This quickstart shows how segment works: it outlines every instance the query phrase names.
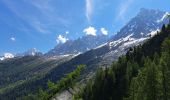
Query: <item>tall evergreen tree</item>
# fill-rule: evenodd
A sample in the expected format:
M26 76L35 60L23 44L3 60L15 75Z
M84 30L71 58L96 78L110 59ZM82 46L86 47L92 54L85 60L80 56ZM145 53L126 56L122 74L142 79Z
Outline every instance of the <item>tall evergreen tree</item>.
M158 73L158 68L155 64L155 63L150 60L149 59L145 65L146 69L147 69L146 71L146 75L145 88L146 100L159 100L160 96L159 92L160 94L160 84L158 80L160 79L158 79L158 75L159 71Z
M162 32L165 32L166 28L164 23L162 27Z
M163 97L164 100L169 100L170 98L170 71L168 67L169 67L166 61L170 58L169 57L167 53L163 53L162 56L160 63L162 75L162 83Z
M168 38L163 42L162 47L162 55L160 60L160 64L162 75L162 83L163 97L164 100L169 100L170 98L170 41Z

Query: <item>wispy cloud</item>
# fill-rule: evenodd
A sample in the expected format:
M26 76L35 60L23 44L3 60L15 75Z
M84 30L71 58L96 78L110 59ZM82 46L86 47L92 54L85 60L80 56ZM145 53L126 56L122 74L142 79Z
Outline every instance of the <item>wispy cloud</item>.
M9 9L11 12L12 12L19 18L25 22L32 27L37 31L41 33L45 33L46 32L44 28L43 30L44 27L42 27L42 24L39 24L43 22L42 21L32 14L31 14L24 10L20 9L17 5L17 3L10 1L6 1L4 0L4 4L6 4L6 5ZM37 23L38 21L39 23Z
M135 0L127 0L125 1L124 1L119 5L118 10L118 14L116 18L118 20L119 19L123 19L126 13L127 12L134 1Z
M38 32L46 34L50 33L50 32L45 25L46 24L41 23L40 21L36 20L37 21L32 21L34 22L30 23Z
M89 22L91 21L91 17L93 13L93 0L86 0L86 17Z
M54 10L53 6L50 4L49 0L46 0L42 2L41 0L35 0L37 1L33 0L28 0L31 2L28 2L37 8L42 12L45 13L45 12L48 13L46 11L51 12L55 11Z
M30 1L25 0L20 2L22 4L26 5L24 9L21 9L23 6L18 3L18 2L3 0L3 3L8 7L11 12L15 14L18 18L25 22L39 33L44 33L42 34L51 33L50 30L55 27L56 28L58 24L63 25L63 27L67 26L68 22L69 24L68 20L61 17L56 12L55 13L56 9L52 4L52 2L50 2L50 0L43 1L43 2L40 0L28 0ZM30 10L30 9L34 9L35 10Z

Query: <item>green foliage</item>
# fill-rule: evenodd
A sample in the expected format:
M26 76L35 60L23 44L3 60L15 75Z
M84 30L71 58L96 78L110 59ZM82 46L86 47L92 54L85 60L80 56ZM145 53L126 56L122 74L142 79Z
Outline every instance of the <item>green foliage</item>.
M155 100L161 97L159 95L160 89L159 91L160 86L159 82L159 78L158 74L159 76L158 66L156 66L154 62L152 62L149 60L146 65L145 68L146 66L146 78L145 82L144 86L145 84L144 88L146 96L146 100L153 100L151 99Z
M45 91L44 91L40 88L38 92L39 93L32 95L34 94L27 94L29 95L16 99L19 100L48 100L49 94Z
M45 90L39 89L38 93L33 95L31 94L30 94L26 96L21 98L21 100L47 100L53 97L54 95L63 90L73 86L76 82L76 80L80 75L81 71L85 68L85 65L79 65L74 71L66 75L65 77L61 79L56 83L54 83L50 81L47 82L48 88L49 89Z
M57 83L52 90L53 94L61 90L68 88L68 87L72 87L75 83L75 79L80 76L80 72L85 68L85 65L80 65L76 68L77 69L72 72L66 75L67 76L63 78L59 81Z
M162 77L162 85L163 89L162 87L163 94L163 98L164 100L168 100L170 97L170 51L169 50L170 44L168 39L167 39L163 42L162 47L162 57L160 59L160 69L162 74L161 79Z
M26 56L22 57L17 57L13 59L9 59L2 61L0 61L0 99L3 100L9 99L20 98L21 96L25 96L27 94L31 94L29 93L35 94L33 93L37 92L39 87L45 87L45 81L44 83L40 82L39 81L41 79L52 69L55 67L56 67L56 63L59 63L55 60L48 60L48 61L38 56ZM33 85L31 84L34 83L36 82L34 81L38 81L37 83ZM37 85L41 85L42 86L37 86Z
M97 72L94 81L90 81L83 90L78 95L75 99L90 100L170 100L170 35L169 37L170 31L170 26L169 24L166 28L163 24L162 31L157 33L157 35L142 45L132 48L130 48L126 55L119 58L118 61L114 62L112 66L110 68L100 69Z

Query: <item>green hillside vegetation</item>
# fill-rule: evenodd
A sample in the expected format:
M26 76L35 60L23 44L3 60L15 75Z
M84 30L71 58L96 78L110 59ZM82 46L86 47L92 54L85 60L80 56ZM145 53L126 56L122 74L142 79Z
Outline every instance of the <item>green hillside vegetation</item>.
M48 84L48 89L45 90L39 89L39 92L36 94L30 94L26 96L19 98L17 99L20 100L48 100L52 98L59 92L75 85L77 79L80 75L82 71L85 67L85 65L79 65L74 71L68 74L63 78L61 79L56 83L54 83L49 80L47 84Z
M53 59L55 60L47 60L39 56L24 56L26 57L22 57L6 60L0 62L0 95L3 95L4 93L8 93L8 91L10 91L14 89L16 89L20 86L24 86L24 84L30 84L28 83L39 79L43 77L52 69L57 66L55 65L61 62L58 62L60 61ZM2 98L4 97L6 96L2 96Z
M118 61L114 62L110 68L100 69L97 72L94 80L89 82L84 88L82 91L77 94L75 94L73 99L76 100L170 100L170 24L166 25L163 25L161 32L157 32L157 35L150 39L145 43L136 47L132 48L130 48L126 55L119 58Z

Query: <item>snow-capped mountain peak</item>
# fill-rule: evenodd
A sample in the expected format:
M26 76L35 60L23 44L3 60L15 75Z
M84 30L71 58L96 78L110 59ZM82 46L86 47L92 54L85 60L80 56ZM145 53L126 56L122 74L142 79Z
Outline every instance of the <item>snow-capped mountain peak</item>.
M12 53L5 53L4 56L0 57L0 60L11 59L15 57Z
M40 52L35 48L28 50L26 53L29 55L35 56L37 52Z
M27 56L37 56L35 55L39 56L43 54L38 50L39 49L33 48L26 51L27 52L17 54L16 56L20 57Z
M158 10L146 9L142 8L137 15L138 16L136 16L129 21L119 32L115 35L114 40L117 40L121 38L124 38L132 34L133 32L134 34L130 37L133 38L139 38L143 37L143 38L148 36L148 33L151 33L153 31L157 31L155 30L161 29L162 25L168 23L168 19L166 19L166 16L170 14L167 12L160 11ZM159 20L159 24L158 22Z
M5 53L4 56L6 58L14 58L14 55L11 53Z
M168 14L167 12L163 12L158 10L155 10L141 9L141 11L133 18L118 32L117 33L113 38L106 43L101 45L96 48L95 47L96 52L100 52L98 53L103 55L99 55L98 57L102 57L103 61L107 59L108 61L112 61L116 59L118 57L123 54L126 54L127 50L131 47L136 46L143 43L149 39L150 38L156 35L161 29L163 24L169 23L168 22L168 21L164 16ZM159 23L157 23L158 18L159 19L163 19L164 20Z
M166 12L162 17L162 18L157 20L157 23L163 22L167 17L168 15L169 17L170 13L168 12Z

